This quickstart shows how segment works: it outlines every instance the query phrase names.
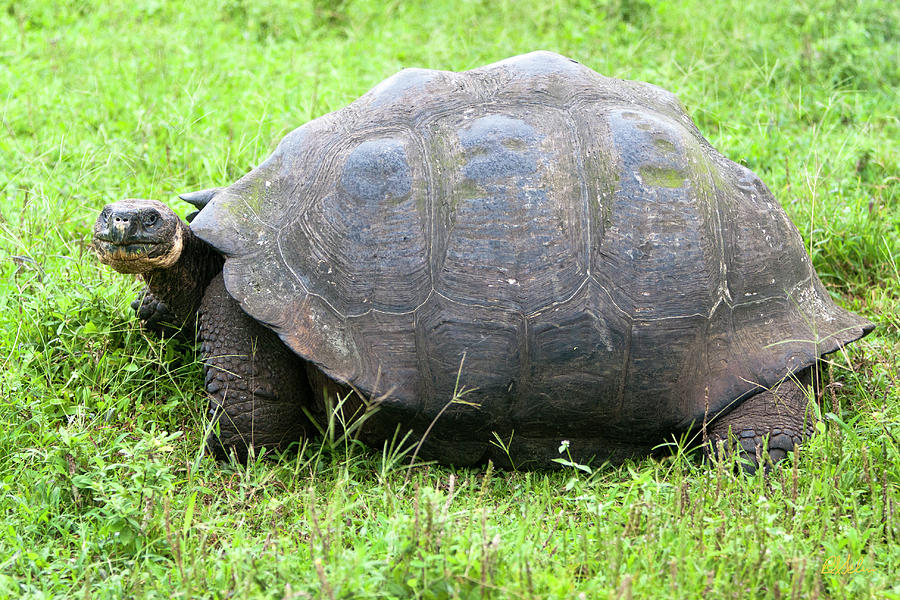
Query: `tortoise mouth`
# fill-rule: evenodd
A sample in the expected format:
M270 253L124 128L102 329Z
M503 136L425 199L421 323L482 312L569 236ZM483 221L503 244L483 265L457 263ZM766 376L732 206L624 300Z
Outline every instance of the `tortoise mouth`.
M96 238L94 243L96 253L101 262L112 267L117 271L127 273L141 273L153 268L167 252L171 245L152 242L116 242Z
M151 257L160 253L158 251L161 244L157 242L141 241L143 242L128 241L118 242L97 237L95 241L95 245L102 254L111 256L118 260L136 260Z

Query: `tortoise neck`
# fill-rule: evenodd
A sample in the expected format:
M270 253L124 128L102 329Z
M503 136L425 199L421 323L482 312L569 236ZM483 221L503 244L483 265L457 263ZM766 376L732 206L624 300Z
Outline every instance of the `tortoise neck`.
M183 250L177 262L168 268L152 270L142 275L151 293L159 300L165 303L177 319L181 326L193 327L205 289L214 276L221 272L224 262L224 258L209 245L193 234L188 226L182 224L183 242Z

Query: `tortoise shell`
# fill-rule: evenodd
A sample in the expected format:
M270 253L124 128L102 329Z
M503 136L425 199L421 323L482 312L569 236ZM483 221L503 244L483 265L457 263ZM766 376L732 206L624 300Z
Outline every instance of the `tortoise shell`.
M290 133L260 166L217 195L191 224L194 232L224 254L226 287L248 314L274 330L289 347L331 379L371 396L386 395L382 408L391 419L421 430L447 408L431 434L435 447L452 447L459 463L478 459L496 434L527 449L566 439L594 448L644 449L794 372L866 333L872 324L836 306L815 274L797 230L758 176L712 149L673 94L645 83L606 78L572 60L549 52L535 52L462 73L404 69L343 109L314 120Z

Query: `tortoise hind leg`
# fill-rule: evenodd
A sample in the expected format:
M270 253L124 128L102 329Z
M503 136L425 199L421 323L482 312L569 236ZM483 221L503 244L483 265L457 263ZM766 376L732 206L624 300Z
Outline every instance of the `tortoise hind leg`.
M206 388L211 419L216 426L207 438L207 447L219 458L225 458L232 450L242 462L254 448L282 449L314 431L301 408L312 399L303 361L287 348L274 333L247 315L225 289L223 279L220 273L211 282L204 295L200 310L200 336Z
M767 440L766 450L771 464L779 462L798 445L810 437L814 431L815 418L809 392L814 366L790 376L773 388L759 393L747 399L733 410L718 417L708 425L709 440L717 448L720 441L724 441L726 448L733 447L728 435L730 431L743 460L744 471L754 473L758 467L757 455L762 456L763 441Z

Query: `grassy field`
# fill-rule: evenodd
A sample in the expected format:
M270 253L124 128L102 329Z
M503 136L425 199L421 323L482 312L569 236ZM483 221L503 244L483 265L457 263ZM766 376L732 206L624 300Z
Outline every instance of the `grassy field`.
M900 598L900 399L897 358L900 354L900 8L889 0L666 2L660 0L427 2L229 0L221 3L1 1L0 13L0 597L295 598ZM310 119L342 106L406 65L461 71L536 48L570 55L605 75L649 81L676 92L714 146L759 173L799 226L821 277L839 303L877 322L877 332L832 358L821 404L820 433L780 470L745 478L685 452L593 472L524 473L417 466L341 439L311 441L303 451L239 466L215 463L201 454L205 410L196 348L181 342L159 340L139 330L128 307L140 285L97 265L88 248L91 225L102 204L126 197L157 198L187 213L175 193L229 183L265 157L285 133Z

